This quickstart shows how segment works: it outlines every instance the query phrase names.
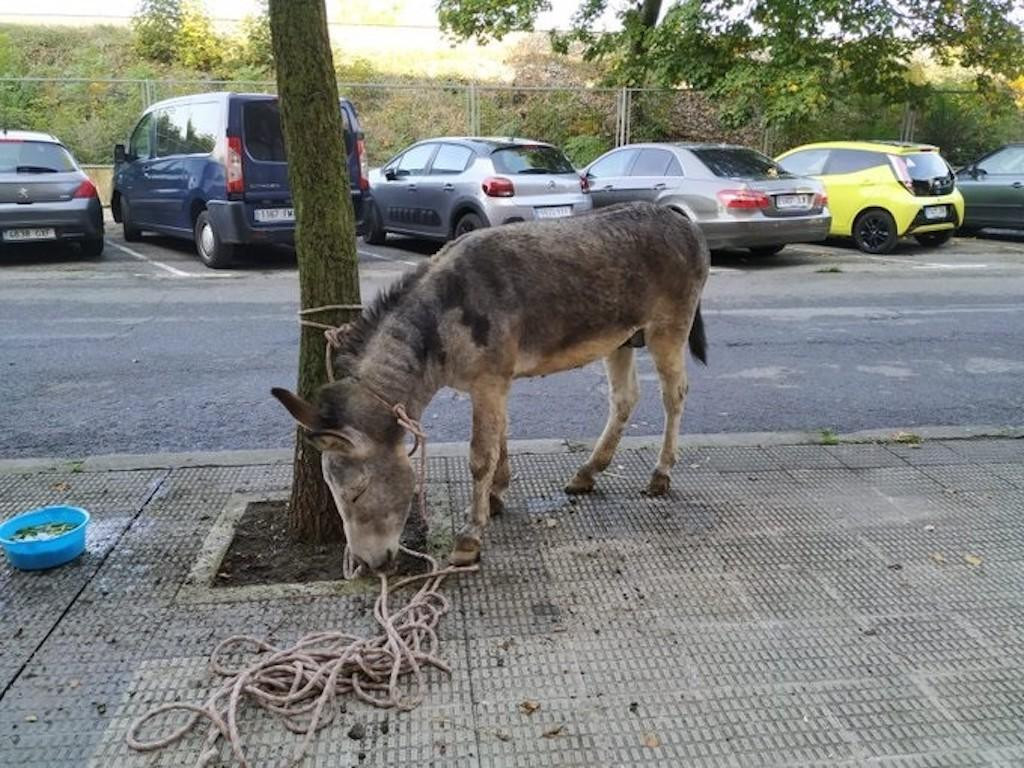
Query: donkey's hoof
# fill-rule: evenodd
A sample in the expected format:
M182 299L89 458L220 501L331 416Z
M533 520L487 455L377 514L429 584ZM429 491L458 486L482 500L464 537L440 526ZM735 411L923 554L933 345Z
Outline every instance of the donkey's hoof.
M648 485L643 494L650 497L659 497L667 494L670 487L670 476L655 470L652 475Z
M480 558L481 546L481 542L479 538L465 533L460 533L456 539L455 546L451 554L450 559L451 564L457 566L465 566L472 565L478 562Z
M587 494L593 491L595 482L592 476L577 472L571 480L567 484L564 489L567 494L574 495Z
M498 496L494 494L490 494L489 499L490 515L495 516L502 515L505 511L505 505L502 499Z

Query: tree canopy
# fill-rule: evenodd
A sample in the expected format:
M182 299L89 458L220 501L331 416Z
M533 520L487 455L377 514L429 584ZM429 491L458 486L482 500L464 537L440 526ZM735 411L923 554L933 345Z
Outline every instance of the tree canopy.
M1024 45L1020 23L1013 19L1020 6L1016 0L660 0L580 0L569 30L552 32L552 42L562 53L577 45L586 59L605 62L610 83L621 85L684 85L706 90L720 97L725 116L738 124L756 118L778 123L818 113L836 96L854 94L879 96L889 101L915 101L928 89L914 74L915 55L926 55L942 63L954 63L973 69L977 85L986 90L998 79L1012 79L1024 72ZM532 30L539 14L550 9L550 0L437 0L441 27L457 38L485 41L516 31ZM601 22L611 14L619 21L612 31L601 30Z

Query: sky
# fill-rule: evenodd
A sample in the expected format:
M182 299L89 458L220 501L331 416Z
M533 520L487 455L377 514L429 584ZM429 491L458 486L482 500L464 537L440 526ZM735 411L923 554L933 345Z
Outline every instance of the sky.
M139 0L33 0L28 11L24 0L0 0L0 16L17 16L30 23L37 16L41 20L54 16L95 17L99 22L105 18L123 18L132 15ZM400 19L401 23L414 26L437 26L434 3L429 0L406 0L397 4L404 6ZM257 3L253 0L205 0L206 7L211 16L218 19L239 19L255 10ZM551 0L552 10L539 18L537 26L542 29L567 26L572 15L579 4L579 0ZM345 22L335 11L334 4L329 0L327 4L330 20L334 22Z

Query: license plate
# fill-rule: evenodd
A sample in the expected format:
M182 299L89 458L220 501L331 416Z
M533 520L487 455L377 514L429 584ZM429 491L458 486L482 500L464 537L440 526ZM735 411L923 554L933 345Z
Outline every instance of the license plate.
M549 206L536 208L536 214L538 219L545 219L566 217L572 215L572 206Z
M947 217L947 206L929 206L924 209L925 218L930 220L943 219Z
M255 220L260 223L271 223L294 222L294 208L266 208L254 210Z
M810 204L809 195L795 194L789 194L787 195L778 195L775 199L777 209L785 209L808 208Z
M52 240L56 239L55 228L20 228L14 229L4 230L2 234L3 240L10 242L44 240Z

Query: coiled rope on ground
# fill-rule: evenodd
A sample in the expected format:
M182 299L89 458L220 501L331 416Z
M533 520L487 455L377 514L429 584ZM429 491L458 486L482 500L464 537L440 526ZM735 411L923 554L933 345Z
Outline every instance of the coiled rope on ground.
M158 706L134 721L126 736L127 745L137 751L156 751L178 742L204 718L209 723L195 768L207 766L219 756L221 739L227 741L238 765L249 768L238 723L240 710L246 702L255 704L276 717L288 731L303 736L287 765L302 761L318 731L334 721L339 711L338 698L349 694L371 706L408 711L422 702L429 667L450 674L452 670L439 654L438 622L450 609L450 601L440 591L441 583L451 574L478 570L478 566L442 567L431 556L403 548L404 553L427 561L430 571L390 583L386 574L379 574L380 588L373 615L381 631L369 638L340 632L317 632L306 635L285 649L250 635L234 635L221 641L210 656L209 669L225 679L202 704L170 703ZM139 733L147 723L163 714L176 711L189 713L184 723L167 734L146 740ZM405 605L392 612L390 602L396 591L415 582L421 584ZM257 652L258 658L246 665L232 666L223 659L247 648ZM402 678L411 676L410 685L403 688Z

